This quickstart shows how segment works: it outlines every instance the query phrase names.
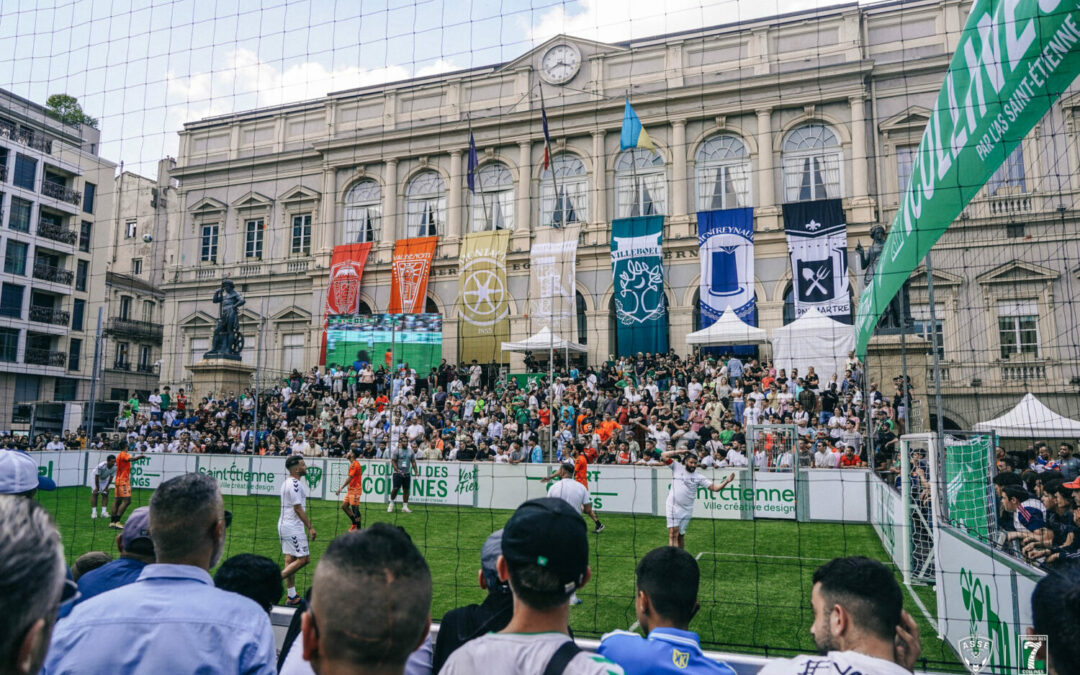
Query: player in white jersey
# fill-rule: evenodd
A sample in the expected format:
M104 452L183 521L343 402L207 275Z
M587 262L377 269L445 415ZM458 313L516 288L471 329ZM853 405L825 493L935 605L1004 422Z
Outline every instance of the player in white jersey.
M295 573L310 562L307 534L314 540L316 536L316 531L306 513L307 488L302 478L307 474L306 464L302 456L292 455L286 460L285 465L289 475L284 481L281 487L281 513L278 525L278 530L286 565L281 574L288 588L288 605L294 606L299 604L299 598L295 586Z
M93 472L93 486L91 498L92 511L91 518L98 518L98 496L101 496L100 516L104 517L108 516L107 504L110 485L117 472L115 455L108 455L105 461L100 462Z
M706 476L697 472L699 458L684 447L680 449L666 451L661 454L661 461L668 462L672 472L672 482L666 505L667 524L669 537L669 545L685 548L685 534L692 515L697 489L702 487L714 492L722 490L734 480L735 474L730 474L719 484L714 483ZM684 456L681 463L673 458L680 455Z

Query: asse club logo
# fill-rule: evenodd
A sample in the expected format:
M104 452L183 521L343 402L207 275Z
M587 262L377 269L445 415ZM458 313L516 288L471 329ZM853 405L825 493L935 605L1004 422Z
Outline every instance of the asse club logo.
M314 466L308 466L304 478L310 490L314 491L321 479L323 474L323 467L312 465Z

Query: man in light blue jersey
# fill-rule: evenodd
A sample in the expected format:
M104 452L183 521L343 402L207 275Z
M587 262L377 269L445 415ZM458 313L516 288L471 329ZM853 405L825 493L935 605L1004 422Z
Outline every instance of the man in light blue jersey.
M698 635L688 630L689 623L698 610L699 568L695 558L680 547L664 546L653 550L643 557L636 569L635 609L638 621L647 637L624 631L616 631L603 636L598 653L621 666L626 675L664 673L678 673L688 675L734 675L735 671L725 663L713 661L703 654Z

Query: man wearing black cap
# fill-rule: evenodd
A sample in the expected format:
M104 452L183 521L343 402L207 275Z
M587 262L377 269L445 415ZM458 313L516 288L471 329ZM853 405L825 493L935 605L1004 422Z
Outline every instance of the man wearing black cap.
M587 528L579 512L560 499L543 498L527 501L519 507L503 529L502 552L496 563L499 581L508 581L513 595L513 617L504 630L469 641L453 653L441 671L441 675L457 675L484 672L505 674L588 675L622 675L623 669L600 656L581 652L568 635L569 603L571 595L589 581Z
M80 597L78 602L83 602L102 593L137 581L145 566L155 562L155 553L153 543L149 533L149 507L143 506L134 510L126 522L123 530L116 538L116 547L121 557L83 575L79 580Z

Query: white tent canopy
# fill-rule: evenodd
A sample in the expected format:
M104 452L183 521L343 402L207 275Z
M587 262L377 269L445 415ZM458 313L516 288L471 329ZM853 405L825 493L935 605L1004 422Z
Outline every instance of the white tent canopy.
M566 340L553 334L549 327L544 327L540 331L524 340L516 342L501 342L501 351L518 352L535 352L538 357L550 351L561 352L567 351L583 353L588 349L583 345Z
M854 327L822 314L815 308L811 308L795 321L772 332L774 366L778 369L784 368L789 376L796 367L800 376L805 376L810 366L814 368L823 389L835 372L838 382L844 377L847 355L855 346Z
M709 346L759 344L767 342L767 332L763 329L751 326L741 320L729 306L716 322L704 329L690 333L685 337L688 344Z
M985 422L974 424L975 430L986 431L994 430L1001 437L1031 437L1080 439L1080 422L1063 416L1049 409L1031 393L1027 393L1013 409L1001 416Z

